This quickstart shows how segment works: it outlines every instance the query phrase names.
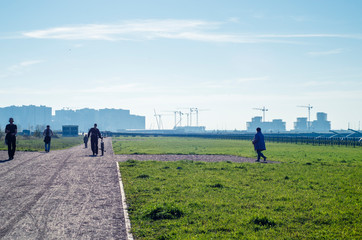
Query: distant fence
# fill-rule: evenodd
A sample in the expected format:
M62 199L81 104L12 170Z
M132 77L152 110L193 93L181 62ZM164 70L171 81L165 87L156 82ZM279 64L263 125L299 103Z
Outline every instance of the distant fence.
M268 141L275 142L288 143L314 145L322 146L323 145L327 145L348 146L357 147L362 146L362 140L359 138L334 138L322 137L318 138L310 137L266 137L267 142Z
M335 137L321 137L299 136L294 136L296 135L289 136L286 134L279 136L276 134L265 134L265 141L281 143L302 144L320 146L328 146L326 145L335 146L358 147L362 146L362 138L352 137L337 138ZM152 133L135 133L131 132L129 133L109 133L109 135L114 136L152 136L156 137L160 136L173 137L194 137L201 138L220 139L243 140L247 140L251 141L254 137L254 134L192 134L188 133L176 134Z

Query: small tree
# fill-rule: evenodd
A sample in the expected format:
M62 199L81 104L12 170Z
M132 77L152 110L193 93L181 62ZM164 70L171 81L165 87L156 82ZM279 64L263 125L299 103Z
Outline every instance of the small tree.
M44 126L37 125L36 128L36 129L33 134L34 137L40 138L42 135L42 129L44 129Z

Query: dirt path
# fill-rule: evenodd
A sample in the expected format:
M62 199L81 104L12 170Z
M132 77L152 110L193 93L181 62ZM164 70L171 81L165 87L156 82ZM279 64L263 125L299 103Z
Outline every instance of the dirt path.
M102 157L92 157L90 148L86 149L81 145L67 150L53 151L49 153L39 152L16 152L14 160L6 161L8 152L0 151L0 239L126 239L126 234L117 169L111 146L111 139L106 139L106 154Z

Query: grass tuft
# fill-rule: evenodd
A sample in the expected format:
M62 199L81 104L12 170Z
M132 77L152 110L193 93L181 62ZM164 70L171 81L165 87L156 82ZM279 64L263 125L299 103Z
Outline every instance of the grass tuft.
M142 174L138 176L136 177L138 178L143 179L147 179L151 177L150 176L146 174Z
M276 223L272 220L269 219L265 216L261 217L254 217L250 222L260 226L272 227L276 226Z
M182 217L184 213L183 212L183 211L178 208L174 206L167 205L165 206L160 206L153 209L147 214L146 215L145 217L151 219L155 221L157 220L172 219L177 219Z
M219 183L212 185L209 187L216 188L221 188L221 189L225 187L221 184Z

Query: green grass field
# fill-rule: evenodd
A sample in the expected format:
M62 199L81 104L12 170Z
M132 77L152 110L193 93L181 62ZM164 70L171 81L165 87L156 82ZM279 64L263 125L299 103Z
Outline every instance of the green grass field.
M19 151L44 151L44 145L43 138L17 136L17 145L16 150ZM51 141L51 150L55 150L64 149L78 145L83 143L83 138L81 137L58 137L60 138L53 137ZM3 144L0 144L0 150L7 150L7 145L4 144L5 141L3 136L1 140Z
M282 162L278 164L220 162L216 163L184 161L171 162L143 161L130 160L119 164L125 188L133 232L136 239L362 239L361 207L362 159L362 148L357 148L330 146L319 146L267 143L267 159ZM129 154L224 154L255 157L251 143L247 141L186 138L151 138L114 138L114 148L116 153Z

